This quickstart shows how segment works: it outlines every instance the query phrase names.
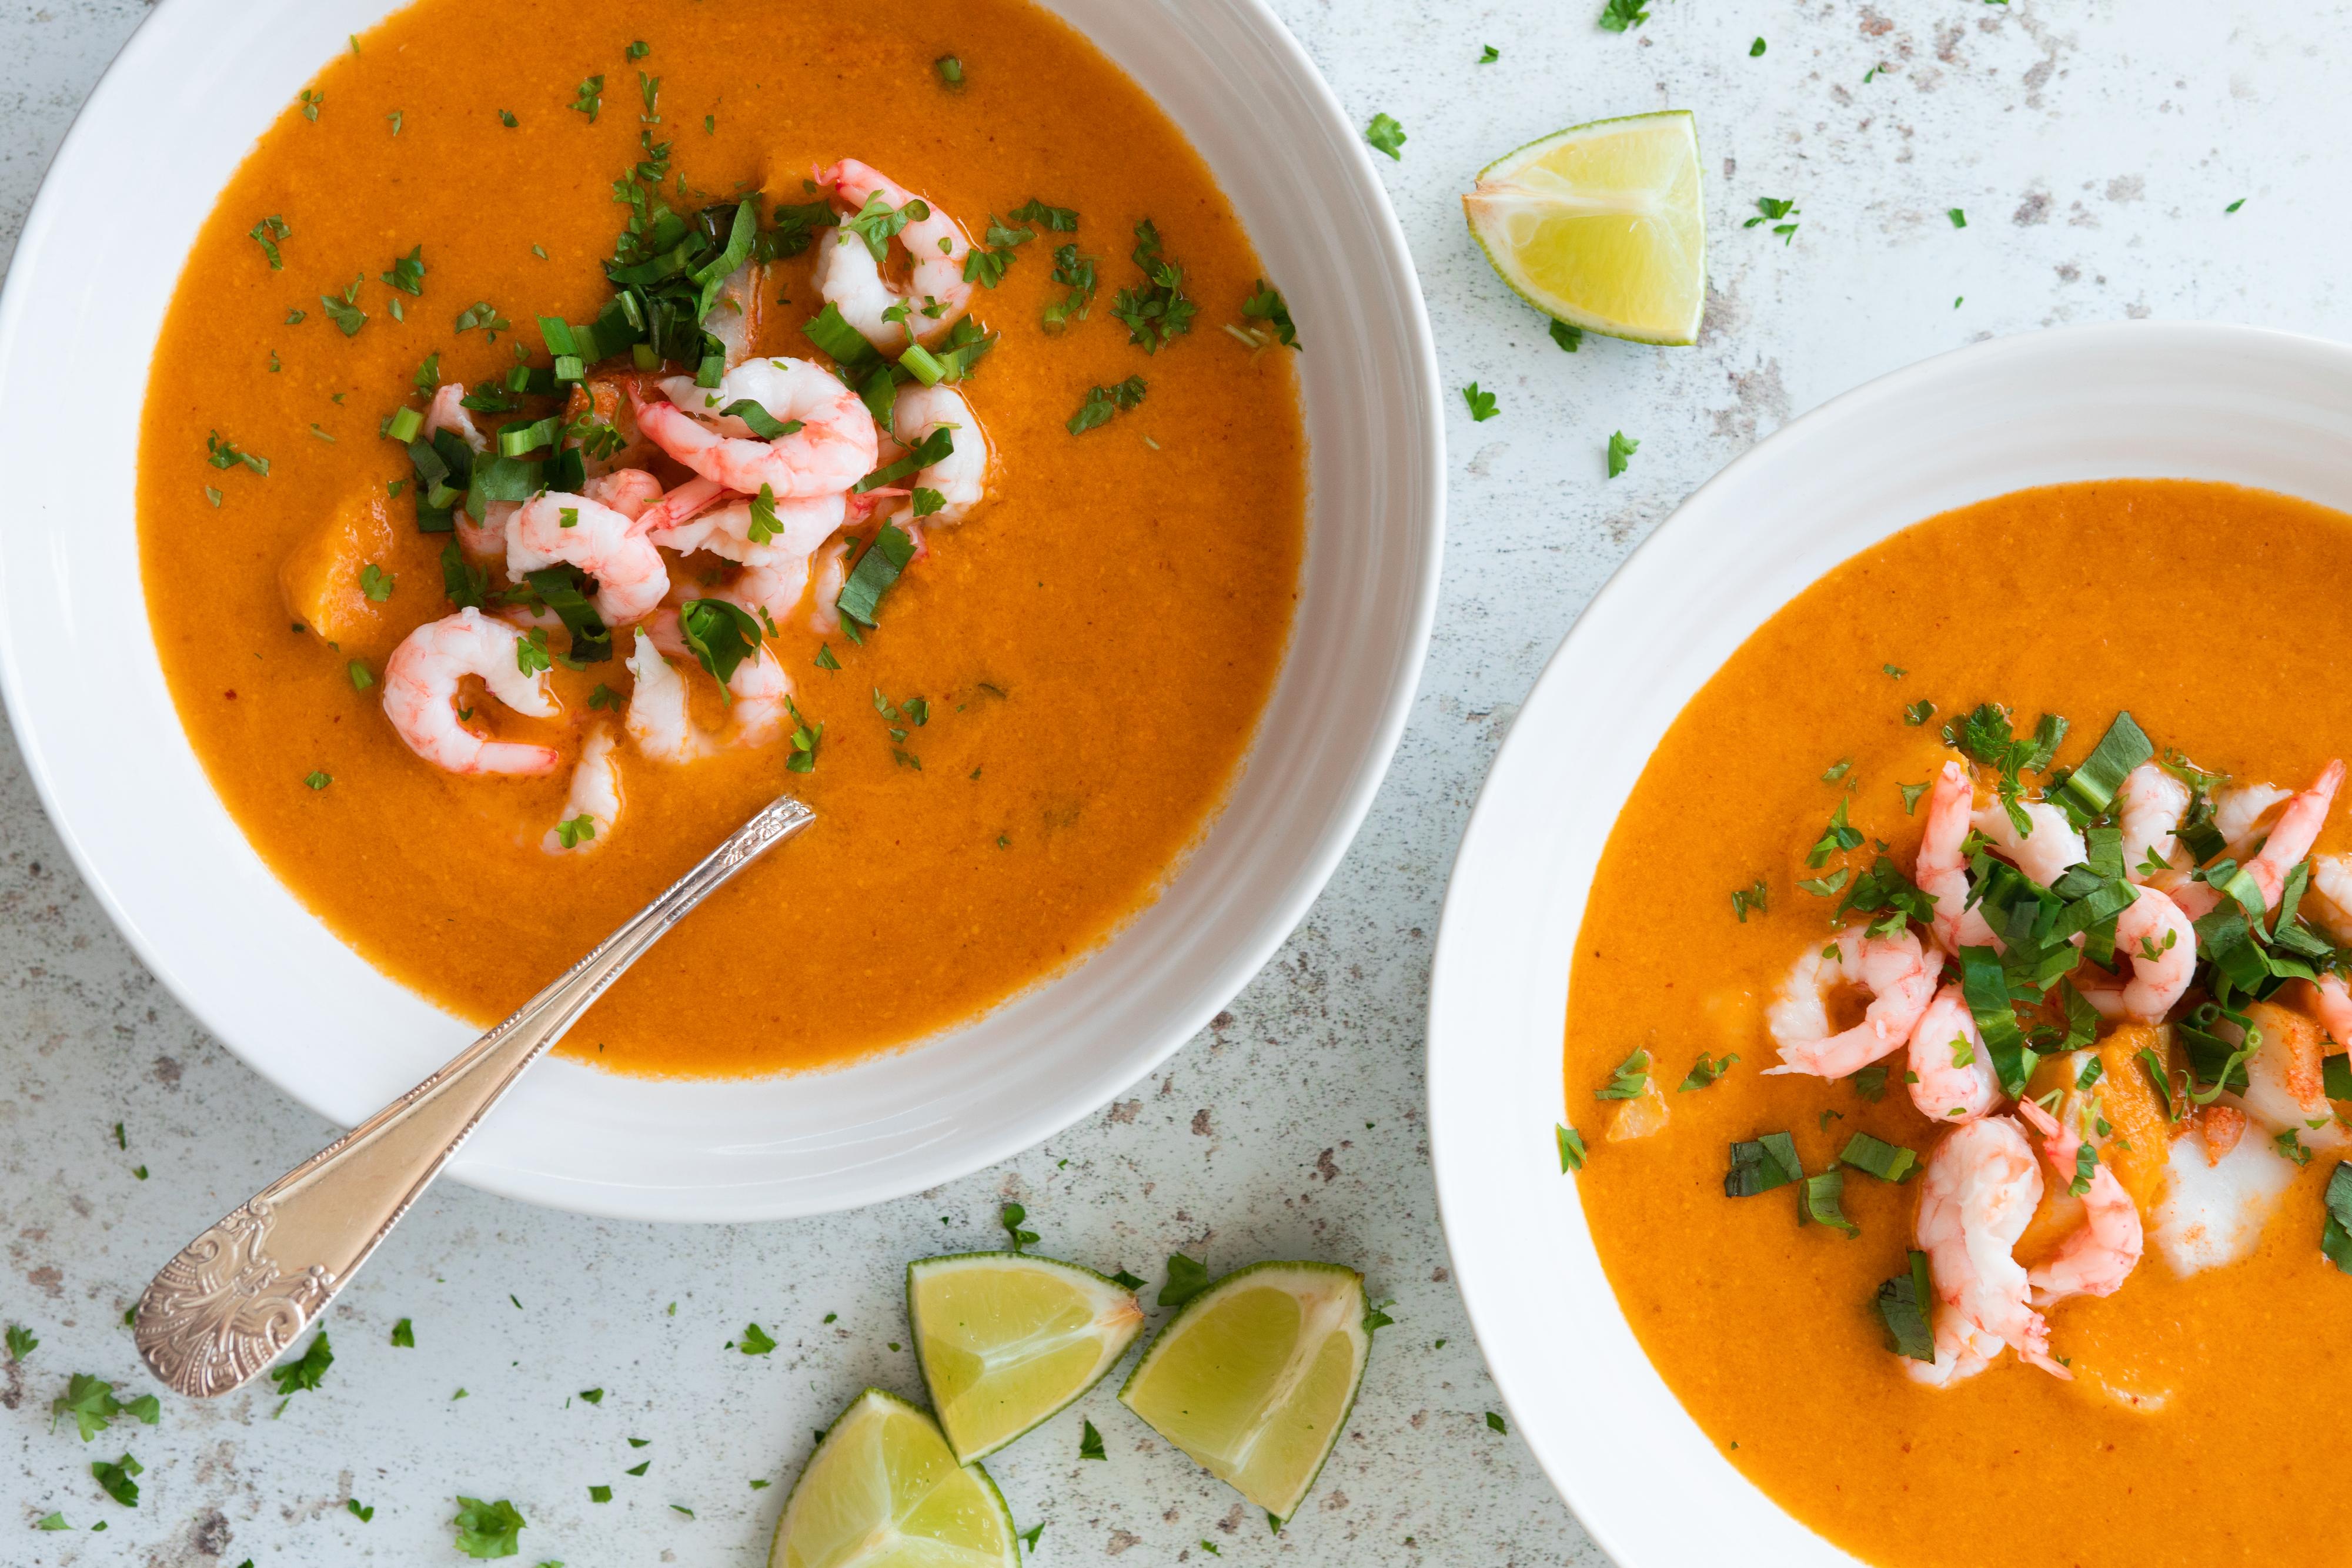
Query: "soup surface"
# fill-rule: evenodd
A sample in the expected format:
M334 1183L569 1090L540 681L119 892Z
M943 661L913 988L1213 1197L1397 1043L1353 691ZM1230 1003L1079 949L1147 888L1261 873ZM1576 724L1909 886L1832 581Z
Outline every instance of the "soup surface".
M2171 1265L2151 1210L2146 1255L2119 1291L2049 1307L2051 1351L2074 1375L2067 1382L2003 1353L1982 1374L1937 1388L1908 1376L1874 1303L1883 1282L1906 1275L1922 1176L1894 1183L1844 1166L1842 1209L1859 1235L1797 1218L1799 1186L1727 1197L1727 1145L1785 1131L1808 1174L1831 1170L1857 1131L1927 1157L1940 1134L1905 1092L1903 1054L1887 1057L1891 1082L1760 1074L1778 1059L1764 1012L1796 957L1834 931L1836 901L1797 883L1865 873L1882 850L1908 869L1923 831L1906 801L1956 756L1941 727L1988 701L2007 704L2022 732L2043 712L2074 720L2055 763L2078 768L2116 711L2128 709L2156 745L2216 772L2300 789L2352 745L2352 702L2336 652L2352 634L2352 518L2276 495L2182 482L2113 482L2024 491L1924 521L1839 567L1761 627L1685 708L1663 740L1611 834L1573 959L1565 1056L1567 1113L1591 1147L1578 1187L1602 1261L1636 1335L1679 1399L1732 1462L1797 1518L1865 1560L1889 1565L2265 1563L2334 1553L2352 1526L2352 1499L2308 1422L2352 1381L2352 1283L2319 1250L2333 1153L2278 1169L2284 1187L2249 1256L2186 1275ZM1633 1051L1646 1050L1666 1122L1648 1136L1609 1139L1623 1102L1596 1100ZM2100 1152L2126 1182L2166 1181L2161 1116L2133 1154L2112 1139ZM2107 1051L2111 1105L2153 1095L2130 1051ZM2053 1176L2018 1260L2049 1252L2047 1213L2067 1184ZM1809 862L1842 800L1855 843ZM2324 853L2352 844L2340 803L2317 843ZM1739 1061L1706 1087L1685 1080L1696 1059ZM2030 1091L2072 1090L2076 1057L2058 1082L2044 1066Z
M1138 88L1075 32L1020 0L648 7L607 0L515 0L494 29L528 47L486 47L481 13L455 0L425 0L354 40L265 136L229 184L186 263L156 356L141 431L140 496L143 582L163 665L194 747L249 841L308 905L378 967L470 1019L492 1021L528 997L785 788L817 809L817 825L740 879L636 967L571 1034L566 1051L630 1073L740 1076L841 1062L953 1026L1082 956L1152 898L1233 785L1285 652L1305 541L1305 444L1288 351L1244 310L1263 268L1202 160ZM414 628L447 615L442 534L418 531L411 459L383 423L445 382L476 382L551 363L532 318L589 321L614 295L602 266L629 213L614 184L652 156L659 196L683 213L755 192L766 205L822 202L810 176L845 157L877 166L1008 259L999 284L975 288L971 318L999 337L960 389L993 448L985 498L959 527L934 527L861 638L818 630L824 584L767 642L789 678L814 766L790 772L791 738L671 767L620 747L621 815L587 853L544 849L581 737L631 693L626 655L550 673L561 716L531 720L482 703L475 729L563 751L566 767L541 778L457 777L411 754L382 711L386 658ZM1152 287L1130 253L1148 217L1198 316L1151 353L1113 313L1120 291ZM766 267L755 350L824 361L801 329L819 308L812 251ZM1014 243L990 230L1032 202L1075 218ZM697 719L715 731L730 722L716 682L683 660ZM1098 280L1086 313L1046 329L1089 259ZM1107 421L1072 431L1091 391L1127 383Z

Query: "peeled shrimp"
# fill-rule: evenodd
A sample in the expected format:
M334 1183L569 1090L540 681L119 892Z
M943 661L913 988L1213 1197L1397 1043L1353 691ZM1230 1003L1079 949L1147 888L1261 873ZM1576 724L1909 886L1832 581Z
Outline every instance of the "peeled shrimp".
M837 603L838 595L846 580L849 541L843 540L820 550L814 569L813 604L809 622L811 629L824 634L829 634L838 630L840 623Z
M1767 1026L1780 1052L1782 1065L1766 1070L1768 1073L1803 1073L1828 1078L1843 1077L1905 1045L1935 992L1936 971L1916 936L1906 930L1894 936L1874 936L1857 925L1842 931L1826 948L1811 948L1797 961L1767 1010ZM1828 990L1856 986L1872 996L1863 1020L1853 1028L1832 1035L1825 1004Z
M1918 1248L1927 1253L1937 1297L1962 1321L1951 1327L1956 1342L1968 1328L1999 1338L2025 1360L2063 1379L2072 1375L2049 1355L2047 1323L2029 1302L2029 1272L2013 1258L2013 1249L2040 1201L2043 1185L2032 1148L2015 1121L1991 1115L1951 1130L1928 1156L1921 1184L1916 1232ZM1939 1323L1939 1363L1945 1335Z
M2127 880L2141 883L2156 873L2147 868L2152 864L2169 864L2178 851L2178 831L2192 800L2188 787L2158 765L2148 761L2133 769L2122 781L2116 797L2116 821L2122 835L2122 856Z
M1944 984L1921 1015L1910 1036L1908 1056L1909 1087L1916 1107L1931 1120L1956 1126L1988 1113L2002 1099L1999 1080L1978 1027L1958 984Z
M522 640L514 629L469 607L414 630L393 653L383 674L383 709L402 740L426 761L456 774L540 775L554 770L561 754L548 747L488 740L461 727L454 704L462 678L475 675L507 706L532 717L551 717L558 710L547 689L546 670L523 674L516 653Z
M909 287L902 292L892 286L862 235L845 226L833 231L819 241L815 277L820 295L877 349L895 354L911 343L933 341L968 311L974 286L962 277L970 242L959 225L933 204L924 203L928 215L907 222L898 236L913 265ZM920 200L868 165L846 159L818 174L818 184L829 189L848 215L856 215L877 195L896 211ZM884 312L904 307L904 320L889 320Z
M2223 840L2232 844L2251 834L2263 815L2276 806L2292 799L2292 792L2266 782L2242 786L2224 790L2216 798L2213 825Z
M2144 1243L2141 1214L2111 1169L2103 1163L2093 1170L2087 1192L2083 1195L2085 1222L2062 1242L2055 1253L2029 1271L2033 1306L2043 1307L2077 1296L2107 1296L2119 1289L2141 1259ZM2076 1178L2080 1137L2032 1100L2019 1103L2018 1113L2042 1135L2044 1156L2070 1186Z
M582 449L584 471L592 478L610 471L642 467L654 453L653 445L637 427L632 405L655 378L645 372L625 371L596 376L573 385L564 411L567 423L592 421L608 426L620 437L620 444L599 456Z
M640 621L657 607L670 588L666 562L625 514L582 496L546 491L521 506L509 524L506 559L508 572L519 580L528 572L564 561L594 577L600 585L593 604L608 627L626 626Z
M1969 890L1967 862L1961 852L1969 831L1973 805L1973 787L1959 763L1948 760L1935 781L1929 800L1921 845L1915 863L1914 882L1937 904L1932 927L1937 942L1948 952L1957 953L1963 946L1995 946L1993 933L1980 912L1966 907Z
M549 853L588 852L608 841L622 808L618 763L613 755L616 745L608 727L601 725L589 732L577 758L559 823L573 827L573 841L568 850L559 829L550 828L542 841L542 848Z
M640 468L615 468L584 481L581 494L635 522L664 496L660 482L650 472Z
M2083 835L2074 828L2063 809L2049 802L2020 802L2030 827L2021 835L2005 808L1999 801L1973 812L1970 823L2029 878L2047 887L2069 868L2084 862L2088 855Z
M2276 906L2287 873L2311 852L2345 776L2345 763L2332 759L2311 787L2289 799L2259 852L2244 862L2242 868L2255 881L2266 908ZM2173 900L2193 922L2218 906L2222 895L2210 883L2189 883L2173 893Z
M811 556L843 526L846 514L845 497L835 495L778 499L771 508L778 532L756 543L751 538L753 502L740 498L699 515L679 527L649 533L652 543L681 551L706 550L739 563L745 569L722 595L780 623L798 607L809 581Z
M2117 962L2128 966L2128 978L2112 978L2088 965L2075 972L2074 982L2080 992L2104 1017L2149 1024L2160 1022L2188 991L2197 961L2197 941L2193 926L2172 895L2146 885L2134 888L2134 901L2117 916L2115 941Z
M2234 1097L2235 1103L2273 1136L2292 1130L2307 1147L2329 1151L2347 1141L2325 1089L2326 1037L2319 1021L2274 1003L2253 1003L2249 1015L2261 1038L2259 1047L2244 1065L2248 1087Z
M2005 1347L2000 1338L1976 1326L1964 1313L1950 1306L1938 1306L1933 1316L1935 1358L1931 1363L1906 1359L1903 1366L1914 1381L1939 1388L1982 1373Z
M640 753L654 760L676 765L692 762L713 752L715 745L691 720L686 686L678 672L668 664L643 629L633 633L633 649L625 663L635 681L625 718L625 730Z
M944 385L909 387L899 392L893 410L893 435L898 446L910 450L934 431L945 426L951 431L952 450L939 462L919 470L902 483L911 488L927 488L938 494L943 504L924 520L940 526L958 523L983 497L991 448L966 401L954 388Z
M429 404L421 431L421 439L429 442L441 429L448 429L460 436L473 452L480 454L487 450L487 442L471 421L470 413L461 403L467 391L462 382L451 382L439 385Z
M663 656L665 651L685 657L688 651L674 612L663 610L639 628L627 665L636 681L625 718L625 729L641 752L656 760L680 765L713 754L722 743L693 723L683 677ZM763 641L756 654L740 662L728 683L732 725L724 745L752 749L771 743L782 733L790 714L791 681Z
M662 384L674 402L641 403L637 411L638 426L667 454L703 477L747 496L766 486L779 497L845 492L875 466L879 435L865 403L835 377L808 361L756 358L728 372L715 391L697 388L689 377L672 378ZM779 422L802 427L771 441L755 438L747 423L719 411L748 399Z
M760 264L747 263L724 280L704 322L705 329L719 340L723 347L725 367L730 370L746 361L761 330L763 305L760 282L764 269Z

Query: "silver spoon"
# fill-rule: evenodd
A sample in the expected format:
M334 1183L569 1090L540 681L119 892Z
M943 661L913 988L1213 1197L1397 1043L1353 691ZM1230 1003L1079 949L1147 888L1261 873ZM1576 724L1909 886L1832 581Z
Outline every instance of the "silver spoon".
M799 832L814 820L809 808L787 795L763 810L557 980L407 1093L229 1213L164 1265L135 1308L135 1343L150 1369L174 1391L194 1397L213 1397L241 1386L275 1360L341 1291L507 1091L632 964L709 895L772 845Z

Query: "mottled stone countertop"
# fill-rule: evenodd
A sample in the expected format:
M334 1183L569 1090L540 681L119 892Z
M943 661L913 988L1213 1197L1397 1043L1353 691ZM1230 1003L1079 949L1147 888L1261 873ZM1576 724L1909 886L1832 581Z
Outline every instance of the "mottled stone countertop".
M332 1372L286 1406L255 1390L84 1443L49 1429L48 1404L77 1370L142 1385L122 1314L156 1266L194 1231L331 1134L211 1040L136 961L64 859L9 739L0 736L0 1312L42 1340L25 1364L0 1366L0 1563L178 1565L447 1562L453 1495L511 1498L530 1520L520 1563L754 1564L784 1493L814 1427L867 1383L919 1393L899 1296L910 1256L994 1242L999 1202L1024 1201L1047 1251L1148 1273L1180 1247L1221 1268L1267 1256L1350 1260L1394 1303L1347 1434L1310 1502L1282 1535L1118 1408L1109 1387L990 1464L1023 1526L1044 1521L1038 1563L1306 1562L1493 1565L1602 1562L1518 1441L1485 1419L1499 1403L1450 1283L1423 1128L1423 1016L1432 943L1451 853L1493 750L1546 654L1620 559L1696 485L1793 415L1885 371L1988 336L2119 318L2232 319L2345 336L2343 146L2352 141L2348 7L1931 0L1908 6L1662 0L1631 34L1597 31L1598 0L1274 0L1359 123L1386 111L1409 133L1401 162L1380 162L1421 268L1448 388L1475 380L1500 400L1488 423L1451 407L1451 531L1435 641L1396 766L1347 862L1282 952L1199 1040L1097 1114L1002 1166L899 1202L814 1221L715 1228L618 1223L544 1212L446 1185L434 1191L334 1312ZM1489 270L1464 230L1455 197L1492 156L1563 124L1675 106L1697 110L1708 182L1714 296L1698 347L1661 351L1598 340L1563 354ZM144 15L136 0L18 0L0 12L0 233L11 244L47 161L106 61ZM88 1465L130 1448L146 1467L135 1511L100 1496ZM1798 203L1793 236L1741 225L1767 195ZM1603 445L1617 429L1642 443L1629 473L1604 478ZM754 1319L781 1343L763 1358L725 1348ZM1078 1460L1079 1415L1105 1433L1108 1462ZM51 1510L107 1534L35 1532ZM415 1349L387 1343L397 1318L414 1319Z

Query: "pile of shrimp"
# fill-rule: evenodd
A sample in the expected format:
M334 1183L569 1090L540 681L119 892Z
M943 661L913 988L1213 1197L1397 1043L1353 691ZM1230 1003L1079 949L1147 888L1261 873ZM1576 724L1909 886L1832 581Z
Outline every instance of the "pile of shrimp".
M1979 800L1979 785L1960 760L1947 760L1929 788L1912 882L1932 905L1932 918L1850 925L1797 958L1765 1015L1780 1062L1769 1072L1842 1078L1900 1051L1911 1101L1943 1133L1926 1159L1916 1218L1916 1246L1929 1260L1934 1359L1905 1362L1913 1378L1939 1387L1983 1370L2005 1349L2061 1379L2074 1375L2052 1352L2046 1309L2071 1297L2112 1295L2138 1265L2147 1239L2138 1205L2095 1151L2110 1131L2090 1101L2070 1127L2051 1113L2055 1097L2010 1100L1953 969L1963 949L2003 947L1979 904L1984 889L1970 877L1971 857L1989 854L2045 888L2086 860L2086 839L2066 810L2049 799ZM2200 942L2191 923L2218 907L2226 894L2205 880L2181 836L2193 792L2171 769L2147 760L2124 777L2111 807L2130 898L2116 916L2112 967L2084 957L2067 980L2106 1020L2160 1026L2182 1009L2196 975ZM2352 1145L2322 1088L2323 1033L2352 1042L2352 991L2333 973L2296 985L2309 1017L2279 1009L2248 1067L2249 1086L2204 1112L2208 1156L2218 1166L2248 1121L2316 1150ZM2238 865L2274 914L2290 873L2310 855L2346 773L2338 759L2299 793L2257 784L2220 793L2210 825ZM2312 857L2303 910L2339 942L2352 941L2352 855ZM2013 1252L2044 1194L2043 1162L2082 1200L2080 1224L2031 1270ZM1859 1021L1834 1029L1826 998L1843 989L1867 998Z
M593 603L634 682L619 729L641 756L661 764L686 764L726 749L767 747L787 734L793 688L766 640L802 614L814 632L833 632L851 544L842 532L880 518L913 538L920 559L924 528L960 522L983 497L991 451L962 393L947 384L901 388L885 429L855 390L814 361L751 356L752 321L762 288L750 264L724 283L709 328L727 348L723 377L714 390L688 375L593 374L573 395L573 413L590 413L619 433L619 450L585 460L582 493L543 492L524 502L488 502L479 521L457 511L457 538L467 555L500 566L512 580L562 562L595 580ZM558 769L563 755L549 747L488 739L467 723L483 693L519 715L560 718L544 657L533 659L526 643L559 623L552 613L508 605L488 614L472 607L416 628L392 653L383 681L383 709L398 736L425 762L462 776L540 776ZM845 217L889 209L908 264L896 282L862 234L845 226L824 231L815 268L821 297L890 359L946 334L969 310L973 286L961 276L970 242L957 222L866 164L847 159L818 172L818 182ZM688 711L691 663L677 616L688 598L719 596L745 610L765 632L726 683L728 722L719 733L701 729ZM542 841L549 853L578 853L608 842L623 807L617 737L593 718L583 728L563 815ZM442 384L425 416L424 438L450 430L478 454L489 445L462 405L463 383ZM857 486L945 427L951 450L894 486ZM729 568L725 585L707 591L708 570L680 564L700 553ZM744 416L747 403L765 413L763 437ZM656 465L682 476L666 486Z

